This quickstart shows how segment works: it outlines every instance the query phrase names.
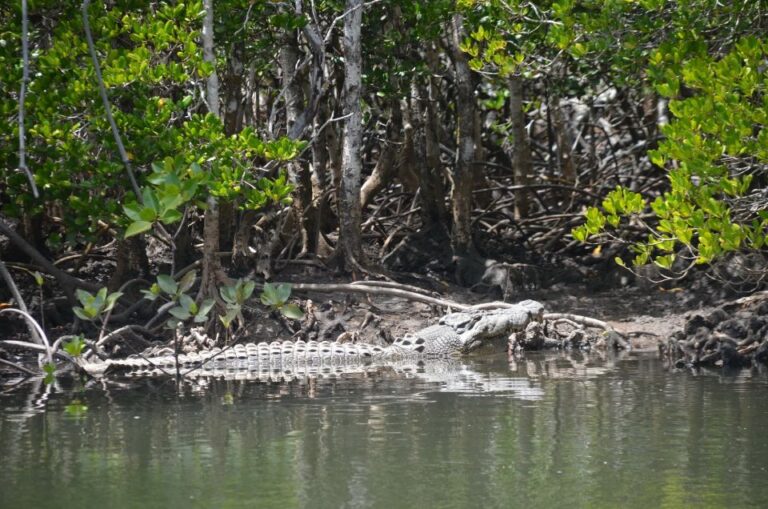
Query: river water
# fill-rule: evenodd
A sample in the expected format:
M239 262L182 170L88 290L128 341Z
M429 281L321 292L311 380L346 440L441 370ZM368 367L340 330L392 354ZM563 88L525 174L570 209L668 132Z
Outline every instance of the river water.
M768 507L768 376L748 369L737 373L669 371L653 356L614 358L530 355L512 362L505 358L457 363L436 371L417 367L406 374L394 371L290 382L195 380L177 386L173 381L149 380L97 383L82 388L62 381L48 386L38 381L0 389L0 508L286 508L399 507L438 508L609 508Z

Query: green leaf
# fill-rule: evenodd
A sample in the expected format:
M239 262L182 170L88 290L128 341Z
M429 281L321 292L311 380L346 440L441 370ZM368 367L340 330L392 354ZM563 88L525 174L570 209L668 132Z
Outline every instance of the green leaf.
M581 242L585 242L588 236L587 230L586 226L583 225L572 229L571 234L575 240Z
M242 289L241 293L242 299L240 302L244 302L248 300L252 295L255 288L255 282L250 280L242 282Z
M266 283L263 288L260 298L262 304L269 306L275 306L281 303L280 299L278 298L277 291L276 287L270 283Z
M35 270L32 274L35 280L35 283L40 287L42 287L44 283L44 279L41 273Z
M157 276L157 283L160 289L168 295L171 296L175 296L178 290L178 285L174 279L170 275L162 274Z
M659 256L654 259L654 263L660 267L666 269L670 269L675 258L674 254L668 254L670 255Z
M139 221L153 222L157 219L158 215L156 209L145 207L140 210L139 217Z
M97 292L94 300L93 301L92 306L99 311L103 309L106 301L107 295L107 291L108 291L106 287L101 287Z
M228 310L226 314L218 316L223 325L227 328L229 328L233 320L236 318L240 311L239 307L237 308L232 308Z
M144 188L142 191L142 198L143 204L145 208L153 209L155 211L159 210L157 199L155 195L150 188Z
M165 224L171 224L180 221L183 216L182 212L174 209L169 209L164 211L160 218L160 221Z
M131 223L126 230L124 237L127 238L144 232L148 230L152 227L152 223L147 221L136 221Z
M299 319L303 318L304 314L302 310L296 304L290 303L281 307L280 310L284 316L288 318L295 319Z
M192 316L190 312L180 306L175 307L170 309L169 312L172 316L180 320L186 320Z
M198 307L194 300L190 296L186 294L181 294L179 298L179 302L180 306L191 314L189 315L193 315L197 313Z
M656 150L649 150L648 153L651 162L655 165L661 168L664 168L666 162L664 157L660 151Z
M141 293L145 296L143 297L150 301L154 301L160 294L160 289L156 282L151 285L150 289L146 290L141 290Z
M75 306L74 308L73 306L73 312L81 319L87 321L91 321L96 316L87 314L83 308Z
M96 299L93 295L86 291L78 288L75 292L76 296L80 302L83 306L87 306L91 304Z
M235 286L224 286L220 288L220 294L223 300L224 300L228 303L233 304L237 303L236 288Z
M121 292L113 292L107 297L106 302L104 307L104 311L110 311L114 306L120 297L125 294Z
M206 299L200 306L198 311L194 319L194 323L199 323L204 322L207 318L208 314L213 307L215 303L214 299Z
M179 192L178 186L172 187L166 186L166 192L171 193L171 194L162 197L160 201L160 210L166 211L173 210L183 203L183 198Z
M196 280L196 271L189 271L183 275L179 283L179 292L186 292L190 290L193 286Z
M85 339L81 336L77 336L70 341L63 344L63 347L66 352L73 357L79 357L82 353L86 345Z
M124 213L133 221L141 221L142 219L140 212L142 207L136 202L132 202L123 206Z
M279 302L282 303L286 302L289 298L291 294L291 284L281 284L276 287L276 295Z

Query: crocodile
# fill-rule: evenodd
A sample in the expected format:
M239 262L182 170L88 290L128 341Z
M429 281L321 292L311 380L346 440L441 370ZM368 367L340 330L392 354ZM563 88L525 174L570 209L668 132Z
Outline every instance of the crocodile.
M541 320L544 308L541 303L530 299L507 307L489 310L479 309L445 314L436 324L405 335L386 347L365 343L345 343L326 341L277 341L270 343L250 343L175 355L133 356L123 359L112 359L97 363L85 362L81 365L90 375L98 376L110 373L151 376L166 373L179 367L184 373L199 376L218 376L235 373L249 373L257 378L270 378L277 373L283 378L286 374L303 375L364 372L372 367L394 365L400 362L450 358L473 352L488 345L505 343L510 334L524 330L529 323Z

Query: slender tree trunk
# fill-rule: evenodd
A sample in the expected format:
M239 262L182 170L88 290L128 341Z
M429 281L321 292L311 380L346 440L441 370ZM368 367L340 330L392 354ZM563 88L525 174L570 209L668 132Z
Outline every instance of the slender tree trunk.
M299 50L295 31L288 31L283 38L280 53L280 63L282 70L282 85L285 91L286 113L286 132L290 135L304 110L305 99L299 79L296 73L296 66L299 59ZM289 179L296 188L294 195L295 199L293 204L294 212L299 223L301 239L301 254L315 252L316 246L311 240L309 232L314 229L309 220L312 216L309 211L312 200L312 185L308 167L300 161L294 160L287 164Z
M207 200L207 208L204 214L202 276L199 297L215 296L218 278L222 268L217 254L220 245L219 210L218 203L215 197L209 196ZM204 0L204 8L205 12L202 32L203 52L204 60L214 64L214 70L206 81L206 99L210 112L218 118L220 114L219 91L218 77L215 68L215 60L213 30L213 0Z
M310 244L316 246L315 252L320 256L328 256L332 251L325 241L321 234L324 229L325 223L329 222L330 209L328 205L329 201L324 189L331 184L328 173L329 159L329 147L327 143L323 143L328 133L321 130L329 115L327 101L323 101L319 106L318 113L313 121L312 136L315 141L312 145L312 155L311 178L313 199L312 204L312 213L315 219L311 224L313 229L309 231L310 239ZM333 126L326 126L325 131L333 131Z
M440 153L441 128L438 109L439 91L436 83L437 79L430 76L427 83L426 106L423 116L424 120L424 148L426 165L422 165L420 176L423 185L422 197L430 196L431 212L430 211L431 221L440 225L447 225L449 218L444 199L446 195ZM434 46L430 45L426 52L426 59L432 74L438 74L438 57ZM429 188L426 195L423 190Z
M482 143L483 117L479 108L474 108L473 129L474 151L474 156L471 167L473 186L474 190L487 189L491 186L486 174L486 166L483 164L486 159L486 154ZM492 191L473 192L473 198L476 206L483 208L487 207L494 198Z
M214 21L213 0L203 0L205 14L204 15L202 31L203 53L203 57L205 61L215 64L214 39L213 29ZM206 78L206 99L209 109L216 117L220 117L219 84L218 76L215 70Z
M553 108L554 129L556 135L558 164L561 174L562 182L567 185L574 185L576 181L576 171L572 155L573 136L571 136L570 127L563 114L560 99L553 102Z
M346 118L344 125L344 135L342 151L342 173L339 202L340 237L339 241L346 268L357 269L362 261L360 192L362 165L361 151L362 143L361 78L362 57L361 46L362 0L347 0L345 7L347 12L344 22L343 48L345 73L344 86L343 113Z
M528 180L531 170L531 150L527 132L525 126L525 114L523 108L523 88L522 76L514 75L509 80L511 126L513 139L512 150L512 159L515 185L522 186L528 185ZM529 212L529 198L528 193L524 188L515 193L515 202L514 215L517 220L528 217Z
M471 231L472 177L472 164L475 152L473 132L474 120L474 93L471 73L466 56L460 48L460 43L463 37L463 20L461 14L455 14L452 21L451 46L453 60L455 84L456 88L457 116L456 128L457 152L453 175L452 204L451 212L453 221L452 238L452 245L455 256L463 256L473 251Z
M245 105L243 91L246 77L243 59L243 44L239 42L233 45L232 51L228 58L226 75L225 75L223 91L225 102L222 120L225 134L231 136L241 131L243 125ZM219 206L220 249L225 250L231 250L235 233L238 213L235 202L221 202Z
M243 60L243 56L244 48L242 42L238 42L233 45L231 54L229 55L225 82L224 93L226 100L224 107L223 118L224 130L227 135L232 135L241 131L243 126L244 113L245 107L244 94L244 87L247 77Z

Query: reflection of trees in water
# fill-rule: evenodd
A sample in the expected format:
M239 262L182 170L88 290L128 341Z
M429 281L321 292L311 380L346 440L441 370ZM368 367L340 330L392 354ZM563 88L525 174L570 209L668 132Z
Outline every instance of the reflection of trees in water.
M149 499L171 505L193 496L204 505L217 505L213 495L228 490L235 496L273 506L405 506L453 505L491 506L514 505L647 507L696 503L740 506L766 492L760 480L768 453L762 430L768 411L761 389L739 378L699 377L665 371L661 363L652 358L601 359L592 355L527 355L522 358L464 362L438 367L416 366L408 372L392 370L375 376L264 383L217 380L200 381L180 387L149 379L125 387L90 388L78 396L91 408L80 419L64 417L63 408L73 395L48 388L47 413L33 413L46 389L30 385L29 393L1 399L4 410L0 423L0 455L3 459L2 484L12 475L16 487L25 483L67 494L91 475L97 484L91 505L131 494L133 501ZM25 419L8 418L27 407Z

